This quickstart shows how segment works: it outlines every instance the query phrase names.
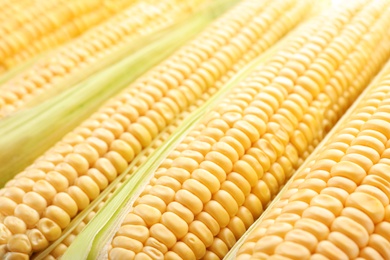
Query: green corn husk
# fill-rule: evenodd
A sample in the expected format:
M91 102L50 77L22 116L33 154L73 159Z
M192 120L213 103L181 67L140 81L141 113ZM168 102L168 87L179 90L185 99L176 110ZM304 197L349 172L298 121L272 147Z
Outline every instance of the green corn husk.
M117 53L117 58L126 57L95 75L39 105L26 111L21 111L13 116L0 121L0 147L8 147L0 150L0 188L17 173L22 170L63 136L91 114L106 100L116 94L150 68L168 56L180 46L199 32L209 23L231 6L236 0L223 1L218 0L204 9L200 10L178 24L160 33L142 38L133 45ZM152 43L145 47L141 48L146 43ZM128 56L129 52L134 54ZM139 51L133 53L135 49Z

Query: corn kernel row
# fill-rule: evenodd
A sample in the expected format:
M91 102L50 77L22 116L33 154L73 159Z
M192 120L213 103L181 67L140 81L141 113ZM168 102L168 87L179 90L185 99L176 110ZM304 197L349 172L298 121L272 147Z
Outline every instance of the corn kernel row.
M326 144L316 153L312 161L298 172L293 181L264 218L246 239L238 252L237 259L364 259L390 259L390 204L390 179L389 175L390 167L390 134L388 130L390 126L390 65L382 77L369 90L359 102L355 108L330 137Z
M140 2L133 5L115 16L105 23L95 28L69 44L61 48L53 54L43 58L31 68L4 84L0 89L0 118L20 109L35 98L53 88L57 82L77 73L91 65L108 56L122 46L126 46L141 35L145 35L158 30L174 23L174 18L186 12L190 12L195 7L203 1L194 0L189 3L174 0L160 1L157 5L146 2ZM68 34L60 33L64 35Z
M271 45L300 20L308 9L307 3L301 1L294 6L294 1L248 1L243 2L216 22L207 30L191 43L180 50L172 57L133 84L120 95L110 101L96 113L65 137L44 155L6 184L5 188L0 191L0 212L4 220L11 218L21 225L17 234L13 232L6 226L6 221L0 223L5 235L0 243L0 247L8 258L15 254L28 255L46 248L49 242L59 238L62 229L68 226L71 220L80 211L86 208L93 199L128 166L135 156L151 143L153 139L183 111L191 105L206 91L213 86L219 88L240 69ZM278 17L280 13L286 13L286 16Z
M53 48L77 36L92 27L108 18L117 11L100 0L70 1L59 1L36 2L9 19L0 24L0 33L4 36L0 40L0 66L1 70L7 70L42 52ZM125 7L131 4L132 0L121 1L121 5Z
M314 147L363 89L388 58L390 53L387 44L390 38L385 25L389 22L388 12L380 13L390 4L384 1L362 7L362 1L342 10L335 10L332 19L326 14L312 23L310 28L299 35L272 59L235 88L183 141L167 158L156 171L153 179L136 201L113 238L108 255L109 259L222 259L228 251L261 213L307 155L308 146ZM357 58L362 64L352 63Z

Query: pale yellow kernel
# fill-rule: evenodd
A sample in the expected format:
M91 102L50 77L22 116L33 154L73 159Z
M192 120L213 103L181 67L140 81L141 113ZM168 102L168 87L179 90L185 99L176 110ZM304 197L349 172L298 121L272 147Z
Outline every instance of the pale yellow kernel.
M28 178L24 177L19 177L21 178L14 179L13 182L12 186L14 186L21 189L26 192L27 192L31 191L35 183L34 181ZM7 183L5 187L9 187L12 185L9 185L11 181Z
M233 168L233 164L231 160L226 156L221 153L214 151L212 151L206 154L205 160L209 161L214 163L220 167L227 173L231 172ZM205 163L203 161L201 165ZM213 172L212 173L215 175Z
M349 193L343 189L342 188L334 187L327 187L321 191L321 194L326 194L331 196L337 199L342 203L344 204L346 200L349 195Z
M133 260L135 256L135 253L129 250L122 248L114 248L109 251L109 259L116 260L124 259Z
M275 223L267 228L266 235L275 235L279 236L283 238L286 234L287 233L293 229L293 227L291 224L283 222L275 222Z
M220 230L220 227L217 221L208 213L203 211L196 216L196 220L198 220L205 224L212 234L213 236L217 235Z
M133 225L139 225L146 226L146 225L143 219L139 216L131 212L129 213L128 213L122 223L122 225L132 224Z
M175 201L176 201L180 203L186 207L191 210L191 212L195 215L201 212L203 207L203 204L201 200L195 195L189 191L184 189L180 189L175 195Z
M225 190L222 189L213 194L213 200L217 201L228 213L231 217L235 215L238 210L239 205L237 203L233 196Z
M272 195L270 190L267 185L263 180L260 180L256 185L256 186L252 188L252 193L255 195L260 199L263 206L264 207L268 204L270 200Z
M348 256L340 249L332 243L326 240L318 243L316 250L316 254L317 253L321 254L329 259L348 259Z
M64 255L67 249L67 246L66 245L61 243L61 244L58 245L52 250L51 255L56 259L57 259Z
M227 246L228 248L232 248L236 242L237 241L234 234L233 233L229 228L223 228L220 232L217 237L223 241Z
M70 222L70 218L68 214L64 210L57 206L53 205L47 207L44 213L44 216L50 219L56 223L57 223L59 227L63 229L68 226Z
M100 171L106 177L109 182L112 182L117 176L117 171L114 166L110 161L109 159L105 158L99 158L95 163L93 167Z
M172 251L168 251L164 256L164 259L167 260L183 260L183 258L176 253ZM196 259L195 257L194 259Z
M28 254L30 253L32 249L31 244L27 236L28 235L22 234L14 234L16 235L12 235L8 241L7 246L8 250L12 252L16 252Z
M186 222L181 218L179 216L172 212L166 212L162 215L161 222L161 223L167 227L176 237L177 239L181 239L188 231L188 226Z
M128 166L128 164L126 160L118 153L114 151L109 151L104 157L108 159L112 164L118 173L121 173L125 171Z
M390 189L388 186L388 181L382 177L381 176L373 175L369 175L365 177L362 183L363 184L373 187L375 187L385 194L389 199L390 197ZM373 170L372 172L374 172Z
M77 214L78 210L78 208L76 203L68 193L64 192L57 193L53 200L53 205L60 207L62 209L72 218Z
M238 206L240 206L244 203L245 199L244 193L232 182L230 181L224 181L221 185L221 190L228 192L234 199Z
M189 224L193 221L194 217L194 215L191 210L186 207L180 203L176 201L174 201L170 203L169 204L167 207L167 211L170 211L174 213L184 220Z
M225 243L220 239L219 238L215 238L212 245L207 249L215 254L222 259L227 253L228 253L229 249Z
M143 247L143 244L137 240L124 236L117 236L113 239L112 244L113 248L117 247L122 248L133 251L135 253L137 253L141 251Z
M40 218L40 216L38 212L32 208L24 204L20 204L16 206L14 211L14 215L25 222L27 226L27 228L31 228L35 226L38 222Z
M312 199L310 203L310 206L318 206L327 209L332 212L335 216L338 216L341 212L343 208L343 204L337 199L329 195L325 194L320 194Z
M349 258L350 259L355 259L359 254L360 249L359 248L356 244L355 242L345 235L339 232L331 232L328 237L328 240L345 253Z
M269 172L268 172L264 174L263 179L262 179L267 186L270 191L272 195L277 194L278 190L279 192L279 187L278 182L274 175Z
M18 204L12 200L6 197L1 196L0 199L0 214L1 214L5 216L13 215L14 211Z
M208 213L217 221L221 228L227 226L230 220L230 218L228 212L222 207L223 206L216 201L212 200L211 200L204 205L204 209L203 210Z
M275 254L277 254L286 257L290 259L309 259L309 258L311 254L309 250L305 247L297 243L292 242L288 241L284 241L275 248Z
M223 182L226 178L226 174L225 170L221 166L214 162L210 161L203 161L199 166L200 169L208 171L210 173L216 177L219 181L219 182Z
M2 245L7 244L7 243L13 234L14 233L7 228L4 224L0 223L0 244ZM22 220L23 224L25 223ZM1 254L1 250L0 252Z
M141 204L134 207L134 213L140 216L145 222L149 227L160 221L161 216L161 212L159 210L148 205L142 204Z
M181 183L177 180L169 176L162 176L157 179L155 185L158 185L165 186L175 191L176 193L180 188L181 190Z
M365 156L361 154L353 153L347 153L342 159L342 161L349 161L356 164L356 165L360 166L363 170L367 172L373 165L373 163L370 159ZM348 150L347 152L349 152Z
M156 249L163 254L167 252L168 250L167 246L156 239L152 237L149 237L145 243L145 246L148 247L152 247Z
M155 238L159 241L164 244L169 248L170 248L175 244L177 240L175 236L167 227L160 223L156 223L150 227L150 236Z
M388 229L390 226L390 222L386 221L380 223L375 226L375 233L381 236L389 241L390 241L390 232L389 234Z
M43 234L37 229L31 229L33 230L29 230L27 233L28 238L31 244L32 250L34 252L40 251L48 247L49 244L47 240Z
M387 205L389 205L389 198L386 193L382 192L382 190L374 186L370 185L362 184L363 185L359 185L355 191L358 192L360 192L368 194L374 197L380 201L384 207Z
M26 260L30 259L29 255L24 253L14 252L9 252L5 254L4 257L5 260Z
M179 157L175 159L174 159L171 165L171 167L174 167L181 168L189 172L190 173L192 172L199 167L199 165L197 161L193 159L186 157Z
M107 152L108 146L106 142L96 137L90 137L86 139L86 142L91 146L98 152L99 156L102 156Z
M142 204L146 204L153 207L158 209L161 213L165 212L166 208L166 203L160 198L156 196L148 194L144 195L138 199L137 200L134 205Z
M314 251L317 245L318 241L316 237L312 234L309 232L299 229L294 229L290 231L284 236L285 241L290 241L303 246L307 248L310 252Z
M87 176L89 176L98 186L100 190L101 190L105 189L108 185L108 181L106 177L98 170L94 168L92 168L87 171Z
M311 206L305 210L302 215L303 218L310 218L320 222L328 226L330 226L333 221L335 218L335 216L333 212L328 209L318 206Z
M153 185L149 191L150 194L158 197L164 201L166 203L164 204L169 204L170 202L174 200L175 194L174 190L171 189L171 188L161 185L155 185L154 187Z
M53 221L47 218L42 218L38 223L37 227L46 238L49 241L53 241L55 240L60 236L62 231L60 227Z
M383 221L383 220L385 216L385 212L383 204L376 198L373 196L366 193L360 192L353 192L347 199L345 205L347 207L352 207L360 210L367 214L372 220L375 224L380 222Z
M205 203L211 199L211 193L209 189L204 185L200 182L195 179L189 179L184 182L182 187L187 190L194 194L196 196L204 203Z
M239 155L235 149L233 147L226 143L222 142L216 142L212 147L212 151L215 151L222 154L228 158L229 158L230 161L234 163L235 162L239 159ZM206 157L207 159L207 154Z
M100 190L98 186L93 180L92 178L87 175L85 175L76 179L75 184L77 186L86 194L91 201L97 197L100 193Z
M234 216L230 221L227 227L233 234L236 240L238 240L246 231L245 226L242 220L236 216Z
M294 228L296 229L300 229L304 231L306 231L314 235L317 239L319 241L326 239L329 233L329 228L320 222L313 219L306 218L302 218L295 223Z
M135 153L133 149L129 144L122 140L118 139L112 142L110 146L110 150L118 153L128 162L130 162L135 157Z
M93 131L93 137L95 137L105 142L107 146L109 146L115 138L114 134L110 131L108 129L102 128L99 127ZM95 148L98 152L100 149L99 149L95 147ZM90 144L93 146L94 146L91 142Z
M227 180L230 181L236 185L242 192L245 196L249 195L251 188L250 184L249 183L244 177L234 171L227 176Z
M250 148L252 144L250 138L243 133L243 132L236 128L232 128L228 130L225 135L227 136L231 136L232 137L241 143L245 149L246 150Z
M128 132L134 136L141 144L144 148L149 145L152 141L152 137L149 132L143 125L138 123L134 123L133 125L132 123L128 129Z
M378 252L374 249L372 247L366 246L360 252L359 256L365 260L384 260L383 256Z
M78 174L76 170L71 166L67 163L63 162L56 165L55 170L57 172L58 172L67 178L69 185L72 185L75 179L77 178Z
M288 200L291 202L292 201L302 201L306 203L310 203L310 202L314 197L318 195L318 193L310 189L300 189L292 195L290 196Z
M196 258L194 253L188 245L183 242L180 241L178 242L170 249L174 252L180 257L183 259L190 260L195 260ZM168 260L170 258L164 258ZM167 253L165 256L167 257Z
M44 171L36 169L28 169L27 171L26 169L24 176L34 181L37 181L45 178L46 177L46 173Z
M43 212L47 205L47 203L44 197L42 197L39 193L35 192L29 192L25 194L23 198L23 203L27 205L35 210L40 214Z
M99 153L98 152L91 144L83 143L81 144L79 144L74 147L74 153L79 154L87 160L89 164L89 166L92 166L99 157Z
M352 180L348 178L339 176L335 176L335 177L330 178L327 183L327 186L330 187L340 188L345 190L346 192L350 193L354 192L357 186L355 182Z
M77 204L78 210L82 210L86 208L89 204L90 202L89 197L85 194L83 190L82 190L77 186L72 186L68 188L67 192Z
M51 171L49 172L48 172L45 178L57 191L58 193L67 189L69 185L69 182L67 178L60 173L55 171Z
M149 237L149 230L147 227L136 224L134 225L125 225L121 226L117 232L116 236L125 236L136 240L144 244Z
M336 218L333 222L331 227L331 231L337 231L344 234L345 235L352 239L360 248L366 246L369 240L369 236L368 233L365 228L352 219L342 216Z
M254 221L252 213L245 207L243 206L241 206L238 211L236 215L244 224L246 229L248 229L250 225L252 225Z
M198 181L204 185L204 187L207 187L210 192L213 193L214 193L219 190L220 185L219 181L214 175L207 171L202 169L197 169L191 174L192 178ZM206 193L205 193L206 195L208 194Z
M35 169L41 170L45 172L48 172L54 170L55 166L53 163L41 160L40 160L38 161L37 161L33 164Z
M89 167L89 163L88 162L82 155L75 153L71 153L67 155L66 154L64 161L74 168L77 172L80 176L81 175L85 174Z

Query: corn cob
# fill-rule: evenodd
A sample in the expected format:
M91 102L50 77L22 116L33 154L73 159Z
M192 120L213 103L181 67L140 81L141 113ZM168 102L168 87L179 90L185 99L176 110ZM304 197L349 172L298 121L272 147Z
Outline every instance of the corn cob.
M5 232L0 244L0 252L7 257L19 255L27 258L33 252L39 251L47 247L49 241L57 239L73 217L99 195L100 191L116 178L118 174L125 170L131 160L151 143L153 139L183 111L191 105L207 91L212 94L239 70L276 41L301 19L309 7L305 1L251 1L244 1L217 21L196 39L180 50L172 57L132 85L123 93L110 101L99 111L72 132L29 167L6 184L4 189L0 190L0 213L3 219L12 219L21 225L16 233L12 226L10 231L6 222L1 222L1 229ZM287 16L277 17L283 12Z
M172 152L154 173L154 177L135 202L112 240L108 259L221 259L262 212L279 190L342 114L389 57L388 45L390 34L386 25L389 21L389 3L385 1L369 3L365 1L354 2L343 10L334 9L312 22L266 64L253 72L250 77L234 88L231 92Z
M307 162L307 166L300 169L290 184L271 208L245 240L238 252L237 259L376 259L390 259L390 208L389 204L390 194L389 160L390 142L390 62L383 71L382 76L373 83L355 105L353 110L346 115L324 145L313 155L313 159Z
M0 24L0 32L3 36L0 40L0 66L1 70L7 70L38 54L61 44L77 36L92 27L108 18L123 8L133 3L135 0L130 0L118 1L115 3L99 0L85 0L81 2L73 0L69 1L57 0L58 1L37 2L32 0L29 6Z
M160 1L156 4L151 1L145 1L137 3L115 16L105 23L93 29L84 35L58 50L53 54L43 58L39 62L19 76L4 84L0 89L0 119L24 107L31 101L43 95L44 93L53 89L59 81L63 81L73 75L79 75L81 71L109 56L121 47L128 45L142 35L146 35L159 30L173 24L176 18L192 12L194 8L201 4L204 0L194 0L185 2L176 0Z
M169 138L173 132L182 122L185 118L191 115L191 112L197 108L197 105L192 105L188 110L181 113L179 117L171 124L167 127L164 130L153 142L148 148L143 150L142 157L139 158L131 169L106 197L88 214L86 218L75 227L72 233L65 237L64 240L53 249L48 256L45 257L45 260L56 259L62 256L70 245L71 245L76 237L96 214L113 195L117 188L118 188L131 177L132 174L147 160L149 156ZM210 93L205 93L202 97L197 103L204 101L210 98Z

